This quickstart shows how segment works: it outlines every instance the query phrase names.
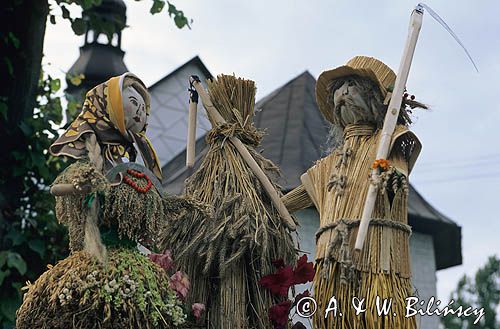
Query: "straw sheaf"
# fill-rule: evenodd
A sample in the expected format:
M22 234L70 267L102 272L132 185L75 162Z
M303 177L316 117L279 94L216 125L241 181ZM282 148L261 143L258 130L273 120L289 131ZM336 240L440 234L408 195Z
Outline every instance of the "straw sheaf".
M278 212L265 192L259 180L230 140L230 136L239 138L254 159L272 181L272 176L277 173L277 167L254 149L260 140L261 134L253 125L255 86L252 81L224 75L208 83L210 96L214 106L227 123L221 126L212 120L213 129L208 133L209 149L198 170L186 180L186 194L206 204L215 205L214 216L201 218L195 214L182 220L171 220L164 232L161 249L171 249L176 257L176 263L184 269L191 278L192 286L188 300L208 304L207 318L202 320L208 327L221 329L244 328L265 329L273 327L268 318L268 307L281 301L259 286L258 282L261 277L276 271L271 261L282 258L289 265L297 258L292 237L284 225ZM278 187L272 183L278 193Z
M331 81L340 78L352 75L356 75L369 78L377 84L384 98L387 94L387 92L393 89L396 78L396 74L384 63L372 57L360 56L356 56L347 62L347 64L330 70L324 71L318 78L316 86L316 94L317 102L321 112L328 121L333 122L333 105L328 103L328 87Z

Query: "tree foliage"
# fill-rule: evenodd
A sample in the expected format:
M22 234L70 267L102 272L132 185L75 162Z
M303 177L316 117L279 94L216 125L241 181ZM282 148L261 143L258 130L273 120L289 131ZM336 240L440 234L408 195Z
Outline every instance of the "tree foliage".
M49 187L57 175L67 164L61 159L50 156L48 148L60 131L64 110L69 121L77 114L80 105L69 99L64 103L61 95L61 81L41 72L41 54L46 21L56 24L56 18L47 0L15 0L3 2L0 17L0 44L3 50L0 56L0 74L4 87L0 89L0 138L3 142L0 177L0 329L14 326L16 310L22 302L22 287L29 281L34 281L46 268L68 254L66 229L57 223L54 212L54 199L49 193ZM108 35L115 33L116 25L107 23L97 17L72 17L67 6L75 3L85 11L103 0L55 0L54 6L58 6L62 12L62 18L70 21L73 31L78 35L83 34L88 26ZM152 0L151 14L160 13L167 3L168 13L178 28L189 27L189 20L172 3L161 0ZM81 77L70 77L76 84Z
M456 290L450 295L450 299L454 300L456 305L462 305L464 310L470 306L474 308L484 308L484 317L475 325L472 323L477 319L474 317L459 317L447 316L442 318L442 323L446 329L493 329L500 328L500 322L495 315L500 302L500 258L497 256L491 256L486 264L476 272L475 277L469 277L465 275L459 280Z

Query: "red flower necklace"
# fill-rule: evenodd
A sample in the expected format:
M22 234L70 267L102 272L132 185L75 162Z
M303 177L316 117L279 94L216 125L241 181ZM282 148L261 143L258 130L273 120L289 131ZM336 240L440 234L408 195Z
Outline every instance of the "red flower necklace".
M145 174L131 169L127 169L127 174L139 179L144 178L147 182L147 184L143 187L140 186L126 175L123 176L123 181L127 184L133 188L138 192L143 193L145 193L151 189L152 185L150 178Z

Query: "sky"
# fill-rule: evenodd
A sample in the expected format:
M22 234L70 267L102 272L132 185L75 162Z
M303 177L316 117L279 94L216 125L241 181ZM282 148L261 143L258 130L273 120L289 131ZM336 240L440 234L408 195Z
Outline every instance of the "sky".
M413 130L420 138L423 148L410 180L419 192L435 207L462 227L462 246L463 264L437 272L437 297L445 301L463 274L473 275L487 260L488 256L500 254L500 150L499 141L500 105L493 100L500 95L500 26L498 1L443 1L427 0L427 4L443 18L467 47L479 68L478 74L461 48L445 30L429 15L425 14L407 85L409 92L431 107L429 111L415 110ZM216 0L209 1L171 0L193 20L192 29L177 29L166 12L153 16L149 14L150 0L127 1L127 26L122 35L126 66L149 86L197 54L213 74L230 73L257 81L258 100L306 70L316 77L324 70L342 65L355 55L366 55L378 58L397 71L407 33L410 14L417 2L403 0L383 1L336 1L256 0L250 1ZM45 70L56 77L64 78L64 74L78 57L78 47L83 44L83 37L74 36L69 25L58 16L58 25L48 24L45 38L44 55Z

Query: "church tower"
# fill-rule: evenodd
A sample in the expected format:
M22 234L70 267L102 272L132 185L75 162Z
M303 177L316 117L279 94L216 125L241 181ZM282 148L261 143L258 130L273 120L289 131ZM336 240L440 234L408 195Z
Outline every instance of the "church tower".
M105 81L111 77L116 76L128 71L123 59L125 53L121 48L121 33L126 24L126 6L123 0L103 0L101 5L93 7L83 12L83 19L87 22L87 26L84 43L80 50L80 56L72 66L68 72L70 77L83 74L84 79L80 85L76 86L67 79L67 93L80 100L83 94L93 87ZM113 26L114 32L109 36L89 26L89 20L98 21L101 26Z

